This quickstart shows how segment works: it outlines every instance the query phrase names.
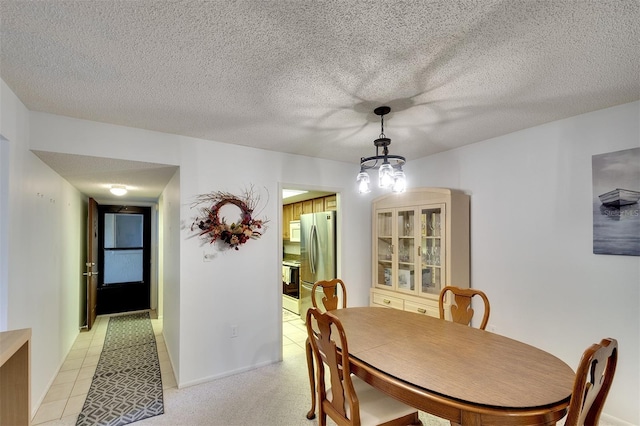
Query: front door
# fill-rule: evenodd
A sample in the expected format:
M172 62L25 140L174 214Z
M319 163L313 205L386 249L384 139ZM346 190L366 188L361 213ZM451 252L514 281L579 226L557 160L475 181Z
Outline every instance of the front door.
M101 273L98 277L98 314L106 314L150 309L151 227L151 207L113 206L100 206L99 208L99 254L98 259Z
M99 235L98 214L98 205L93 198L89 198L88 205L87 230L87 244L86 273L85 271L87 290L87 328L90 330L95 322L97 311L98 265L98 239Z

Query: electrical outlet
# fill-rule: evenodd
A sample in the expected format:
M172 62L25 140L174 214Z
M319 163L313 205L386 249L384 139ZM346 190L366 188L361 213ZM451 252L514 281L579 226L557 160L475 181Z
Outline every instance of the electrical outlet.
M236 325L231 325L230 328L230 337L233 338L238 337L238 326Z

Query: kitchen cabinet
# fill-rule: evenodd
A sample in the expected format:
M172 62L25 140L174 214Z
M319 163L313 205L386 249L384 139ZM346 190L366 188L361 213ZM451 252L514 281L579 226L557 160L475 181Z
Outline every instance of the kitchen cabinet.
M299 202L287 204L283 205L283 239L289 239L288 230L289 222L293 220L300 220L300 215L310 213L314 213L326 211L336 211L337 207L336 194L328 196L316 198ZM290 209L290 211L284 209Z
M302 202L302 214L314 213L313 212L313 207L314 203L313 200L306 200Z
M293 219L293 204L283 205L283 214L282 235L283 240L290 240L290 223Z
M337 210L337 197L336 194L324 197L324 207L326 211L333 211Z
M315 213L320 212L324 212L325 210L325 201L324 197L319 197L321 198L316 198L312 200L313 204L313 212Z
M303 210L303 206L302 202L298 202L293 204L292 203L293 209L293 215L292 220L300 220L300 215L302 214Z
M453 285L467 289L470 283L469 196L460 191L443 188L421 188L407 191L401 194L390 194L376 198L373 202L372 233L373 231L371 305L407 310L432 316L439 317L438 300L440 291L444 286Z
M302 214L313 213L313 200L304 200L306 201L297 202L293 204L293 220L300 220L300 217Z

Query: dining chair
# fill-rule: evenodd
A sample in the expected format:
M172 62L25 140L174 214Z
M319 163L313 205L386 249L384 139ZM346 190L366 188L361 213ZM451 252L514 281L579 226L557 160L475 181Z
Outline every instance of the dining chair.
M331 280L324 280L318 281L313 285L311 293L311 299L313 307L319 308L316 298L316 291L321 288L324 296L322 298L323 307L328 311L338 309L339 300L338 293L338 285L342 293L342 308L346 308L347 304L347 295L345 283L340 279L333 279Z
M339 319L329 311L323 313L316 307L307 310L306 323L308 337L317 365L317 394L319 414L318 422L319 426L325 426L327 414L337 424L342 426L379 425L422 425L417 410L387 395L364 381L350 372L348 344L345 331ZM330 382L330 388L325 381L327 377ZM328 370L328 377L325 376L325 366Z
M346 308L347 304L347 295L345 283L340 279L333 279L331 280L325 280L317 281L313 286L311 292L311 300L314 308L319 308L316 296L316 292L320 287L324 296L321 300L324 308L327 311L338 309L339 301L337 288L340 287L342 294L342 308ZM311 390L311 406L306 418L311 419L315 418L315 408L316 404L315 395L315 385L313 359L312 351L309 339L307 339L306 346L306 351L309 379Z
M453 321L461 324L470 325L475 311L471 307L472 298L479 297L484 302L484 313L479 329L485 330L490 314L490 303L485 293L479 290L470 288L466 289L453 286L446 286L441 290L439 300L439 315L441 319L445 319L445 299L448 293L452 294L454 299L450 306L450 313Z
M611 386L616 369L618 353L618 343L616 339L605 338L598 344L594 344L587 348L583 354L577 370L567 416L564 426L578 426L597 425L607 396Z

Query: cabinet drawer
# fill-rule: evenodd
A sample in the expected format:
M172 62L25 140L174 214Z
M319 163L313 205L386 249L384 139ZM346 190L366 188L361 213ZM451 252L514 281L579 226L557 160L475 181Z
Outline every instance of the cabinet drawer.
M426 304L422 304L409 301L405 301L404 306L404 310L414 312L421 314L428 315L434 317L439 317L439 310L437 306L430 305Z
M390 296L373 293L373 299L372 303L374 304L392 308L402 310L404 305L404 300L399 298Z

